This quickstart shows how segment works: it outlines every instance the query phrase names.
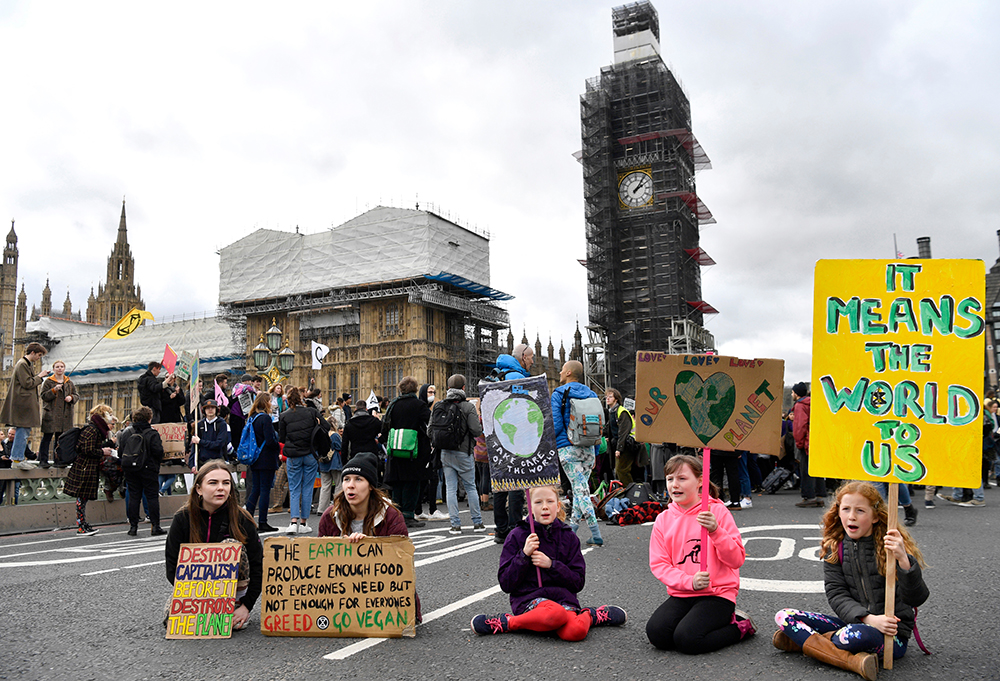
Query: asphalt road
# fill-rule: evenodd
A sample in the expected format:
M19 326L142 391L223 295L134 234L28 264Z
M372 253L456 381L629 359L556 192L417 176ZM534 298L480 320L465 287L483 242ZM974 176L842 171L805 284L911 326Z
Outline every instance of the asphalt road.
M229 640L166 641L160 613L170 588L163 572L163 538L151 539L144 525L137 540L125 536L126 526L104 526L96 537L78 537L69 530L0 538L0 635L3 639L0 679L424 679L689 679L693 681L831 679L860 678L770 646L774 613L782 606L830 612L822 591L822 569L817 557L820 509L797 509L797 492L783 492L773 496L754 496L754 508L734 513L748 550L738 603L758 623L759 635L728 649L700 657L658 652L644 638L645 621L667 594L648 569L649 526L602 527L607 545L587 552L587 584L580 596L584 605L616 604L626 609L630 619L624 627L593 629L586 640L576 644L524 633L478 638L468 626L474 614L507 611L510 605L495 583L500 547L481 535L473 535L466 511L467 534L448 536L446 522L431 523L414 533L417 583L425 619L414 639L271 638L261 634L259 604L252 617L252 630L235 633ZM932 595L917 618L921 636L934 655L925 657L912 642L907 656L890 671L880 670L881 679L1000 679L996 652L998 624L1000 490L990 489L984 508L961 508L939 501L936 510L921 510L915 534L930 567L924 573ZM287 523L287 516L277 515L271 524Z

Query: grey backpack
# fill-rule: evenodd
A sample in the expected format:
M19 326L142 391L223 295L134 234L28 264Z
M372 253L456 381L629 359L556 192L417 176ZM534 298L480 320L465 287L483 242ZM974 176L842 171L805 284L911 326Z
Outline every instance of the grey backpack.
M567 436L571 444L576 446L589 447L596 445L601 440L605 417L604 407L599 398L595 396L586 398L571 398L567 392L564 396L564 405L565 421L567 428Z

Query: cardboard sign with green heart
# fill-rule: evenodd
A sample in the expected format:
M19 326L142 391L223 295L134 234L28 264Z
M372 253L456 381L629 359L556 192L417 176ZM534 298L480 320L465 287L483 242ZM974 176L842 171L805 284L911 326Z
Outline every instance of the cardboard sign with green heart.
M637 393L636 400L637 439L643 442L660 443L664 442L699 448L707 447L726 451L747 450L753 453L778 455L780 451L781 412L784 361L777 359L747 359L710 355L674 355L656 352L638 352L636 370Z

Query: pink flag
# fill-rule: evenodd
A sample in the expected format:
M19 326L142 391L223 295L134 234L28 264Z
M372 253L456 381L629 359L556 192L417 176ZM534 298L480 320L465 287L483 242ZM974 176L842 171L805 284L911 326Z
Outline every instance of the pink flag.
M169 344L166 344L165 351L162 362L161 363L168 373L174 373L178 356L172 349Z
M215 398L220 407L224 406L228 408L229 401L224 392L220 387L218 383L215 383Z

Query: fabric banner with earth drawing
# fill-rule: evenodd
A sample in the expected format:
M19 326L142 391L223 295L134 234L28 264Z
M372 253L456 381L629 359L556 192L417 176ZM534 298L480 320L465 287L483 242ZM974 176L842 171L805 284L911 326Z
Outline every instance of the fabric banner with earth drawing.
M779 455L784 361L776 359L745 359L713 355L673 355L665 353L639 351L637 355L636 438L642 442L659 443L663 442L698 448L706 447L727 451L745 450L759 454Z
M547 380L545 375L522 379L479 384L480 406L491 474L492 491L496 492L559 484L559 468Z

